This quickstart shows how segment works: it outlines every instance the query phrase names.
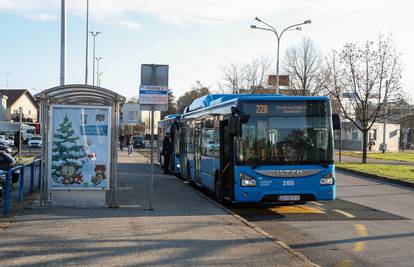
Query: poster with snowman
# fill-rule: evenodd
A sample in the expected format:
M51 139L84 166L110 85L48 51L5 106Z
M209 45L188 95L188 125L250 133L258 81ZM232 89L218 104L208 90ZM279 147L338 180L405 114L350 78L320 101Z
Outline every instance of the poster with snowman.
M50 180L50 189L77 190L109 190L110 156L111 127L110 123L111 107L95 106L53 105L51 118L52 126L49 146Z

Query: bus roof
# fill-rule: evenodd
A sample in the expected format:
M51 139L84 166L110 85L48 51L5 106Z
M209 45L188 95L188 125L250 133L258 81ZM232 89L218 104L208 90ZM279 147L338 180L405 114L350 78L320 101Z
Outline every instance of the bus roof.
M175 114L170 114L165 116L162 120L167 120L180 118L181 114L177 114L179 113Z
M193 102L188 108L187 113L190 112L201 109L214 106L223 103L228 102L232 102L235 100L246 100L251 101L268 100L272 101L273 100L294 101L309 100L326 100L330 99L326 96L292 96L277 94L209 94L196 99Z

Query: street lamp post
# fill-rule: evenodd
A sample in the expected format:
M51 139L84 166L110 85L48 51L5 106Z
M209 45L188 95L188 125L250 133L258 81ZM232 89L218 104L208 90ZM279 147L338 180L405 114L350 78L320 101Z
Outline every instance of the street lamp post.
M295 30L301 30L301 25L308 24L312 23L311 20L305 20L304 22L292 25L287 27L280 32L280 35L278 32L274 27L258 18L259 17L255 17L255 20L267 26L267 28L263 27L259 27L255 25L251 25L250 28L252 29L256 29L269 31L273 32L276 36L277 40L277 51L276 72L276 94L279 94L279 57L280 41L283 34L285 32L290 29L295 28Z
M99 65L100 61L103 57L95 57L96 63L97 64L96 69L97 85L100 86L100 84L99 77L100 77L99 73L100 73L99 69Z
M87 0L86 3L86 41L85 39L86 43L85 58L85 85L89 84L88 83L88 56L89 42L88 38L89 40L89 0Z
M96 55L95 57L96 44L95 46L96 42L96 36L102 33L98 31L95 32L91 31L90 32L93 37L93 85L95 85L95 61Z
M61 0L61 38L60 65L60 85L64 85L65 84L66 64L66 18L67 20L66 13L66 9L65 0Z

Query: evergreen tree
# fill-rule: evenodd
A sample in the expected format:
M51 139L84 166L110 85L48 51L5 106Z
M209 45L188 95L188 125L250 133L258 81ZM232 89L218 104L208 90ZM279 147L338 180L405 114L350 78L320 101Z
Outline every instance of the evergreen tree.
M83 146L79 146L79 137L74 136L74 130L72 124L67 116L65 116L63 122L60 124L56 134L54 134L52 150L52 176L55 181L59 183L68 183L63 181L63 175L61 171L62 166L71 166L74 172L71 183L75 182L75 177L80 176L82 171L82 167L85 161L86 154L84 151Z
M162 118L170 114L175 114L177 112L176 107L175 100L175 96L173 95L173 91L170 89L168 89L168 110L166 111L161 112L161 116Z

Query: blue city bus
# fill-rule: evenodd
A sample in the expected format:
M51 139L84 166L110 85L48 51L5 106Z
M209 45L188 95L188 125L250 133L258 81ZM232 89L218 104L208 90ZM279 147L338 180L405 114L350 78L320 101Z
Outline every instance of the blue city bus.
M158 136L157 145L157 152L160 165L163 166L164 162L162 154L162 142L167 132L168 134L169 132L172 145L171 159L170 168L174 175L179 176L181 172L180 163L180 129L179 125L180 119L181 114L172 114L166 116L158 122L158 127L157 138Z
M300 204L317 200L334 200L336 193L333 154L333 133L330 101L328 97L269 95L220 95L210 94L195 100L185 111L180 120L181 143L180 158L181 173L190 183L212 190L220 202L229 201L236 203L249 202L286 202Z

